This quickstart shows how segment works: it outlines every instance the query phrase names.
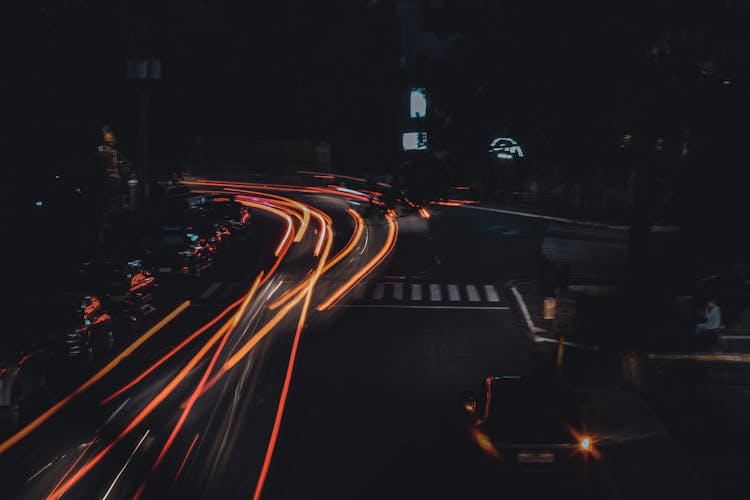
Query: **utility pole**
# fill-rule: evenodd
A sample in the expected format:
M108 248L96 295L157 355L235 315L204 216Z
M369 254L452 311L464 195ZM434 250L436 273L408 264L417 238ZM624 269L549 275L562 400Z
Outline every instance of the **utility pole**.
M636 137L633 142L634 152L632 159L632 191L628 254L628 271L629 277L627 288L631 311L639 311L631 317L630 330L635 337L633 341L640 344L647 332L643 331L645 327L641 319L649 316L650 299L651 289L653 285L650 272L651 208L652 194L654 178L654 170L657 166L660 155L659 148L655 145L652 134L648 134L644 132L644 137Z
M138 55L128 60L128 78L138 81L138 166L138 204L142 209L147 207L150 193L149 142L149 122L150 90L151 80L161 80L162 62L151 54L148 29L144 26L143 32L136 33L138 48Z

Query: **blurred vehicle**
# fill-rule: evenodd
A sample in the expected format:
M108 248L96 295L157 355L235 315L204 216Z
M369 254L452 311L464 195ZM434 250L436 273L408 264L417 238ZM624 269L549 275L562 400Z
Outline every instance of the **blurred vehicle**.
M158 274L190 275L199 278L213 263L213 251L207 239L193 231L192 227L185 225L178 225L174 226L163 226L160 230L159 234L147 252L145 259L150 267L151 265Z
M17 422L22 414L25 403L42 392L46 385L47 379L47 374L51 353L40 339L20 334L19 330L13 329L7 329L0 336L0 408L9 410L7 414L13 422Z
M226 225L214 221L207 213L202 210L197 210L190 213L187 218L188 226L191 231L207 241L208 246L212 253L217 254L224 250L231 240L231 233Z
M102 300L106 308L114 314L119 314L136 319L141 319L156 310L154 303L154 294L158 284L156 277L151 269L145 266L142 259L129 259L125 257L118 257L110 256L87 259L82 263L80 271L83 282L87 288L95 292Z
M0 335L0 408L7 409L11 420L17 422L23 412L24 404L30 399L41 394L47 383L47 372L50 353L39 340L25 337L9 330Z
M204 205L209 216L213 221L226 226L232 232L242 231L248 227L250 223L251 213L249 209L240 202L235 201L233 197L218 196L210 199Z
M57 291L33 296L20 301L14 308L10 324L23 338L36 339L47 347L52 353L68 357L76 357L86 353L93 355L102 350L111 350L114 344L114 335L111 316L104 308L100 299L96 296L88 293L75 291Z
M597 441L585 432L581 409L585 397L545 380L539 378L510 375L487 377L477 394L467 393L464 400L464 408L471 420L470 429L473 439L482 451L498 459L500 463L512 470L549 470L584 464L592 454L597 454Z

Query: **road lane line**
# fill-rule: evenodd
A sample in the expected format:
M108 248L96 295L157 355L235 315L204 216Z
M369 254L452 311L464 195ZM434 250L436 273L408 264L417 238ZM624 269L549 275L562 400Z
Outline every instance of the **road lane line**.
M452 302L460 301L460 294L458 285L454 284L449 284L448 286L448 290L449 300Z
M143 442L149 434L149 430L147 430L136 446L135 448L111 484L109 488L105 494L102 498L102 500L106 500L109 495L117 482L132 459Z
M385 290L385 284L383 283L377 283L374 290L373 295L373 300L378 300L378 301L383 299Z
M233 282L226 286L224 290L215 298L220 301L227 299L239 286L239 282Z
M477 289L475 285L466 285L466 289L468 297L469 302L478 302L481 300Z
M411 300L416 301L421 301L422 299L422 288L421 284L412 284L411 287Z
M213 294L223 283L221 282L213 282L200 296L200 300L205 300Z
M430 300L433 301L442 301L442 296L440 286L439 284L430 284Z
M499 296L496 289L493 285L484 285L484 290L487 297L488 301L493 302L499 302L500 300Z
M393 286L393 298L396 300L401 301L403 300L404 284L402 283L394 283Z

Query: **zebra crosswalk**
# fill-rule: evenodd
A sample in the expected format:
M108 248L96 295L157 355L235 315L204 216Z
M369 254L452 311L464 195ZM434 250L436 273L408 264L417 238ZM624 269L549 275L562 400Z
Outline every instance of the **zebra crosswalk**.
M389 281L375 281L360 284L348 294L348 299L343 300L341 306L350 307L381 307L467 309L510 309L501 295L502 286L494 284L433 283L425 282ZM206 285L196 293L194 301L200 303L227 303L236 299L244 288L241 282L221 282L217 281Z
M425 283L421 282L384 281L360 284L350 295L350 300L344 305L348 307L390 307L449 308L508 309L501 297L500 286L492 284Z

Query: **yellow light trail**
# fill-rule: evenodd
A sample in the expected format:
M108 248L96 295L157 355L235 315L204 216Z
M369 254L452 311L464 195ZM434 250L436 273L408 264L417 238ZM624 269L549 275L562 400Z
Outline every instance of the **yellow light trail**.
M356 246L359 242L364 231L364 221L361 215L350 207L347 211L355 220L355 230L346 246L328 262L326 264L323 269L323 274L329 270L349 254ZM284 304L287 300L301 291L309 282L310 277L295 287L289 290L273 303L269 305L269 309L273 310Z
M385 218L388 221L389 231L383 246L373 258L321 304L315 309L322 311L328 309L338 301L346 293L350 290L358 283L381 262L392 250L396 243L398 232L398 226L393 217L389 215Z
M119 363L131 354L150 338L159 331L181 313L190 306L190 301L185 301L151 328L117 356L98 372L69 395L47 410L11 437L0 445L0 455L16 444L58 412L77 396L85 391L115 368Z

